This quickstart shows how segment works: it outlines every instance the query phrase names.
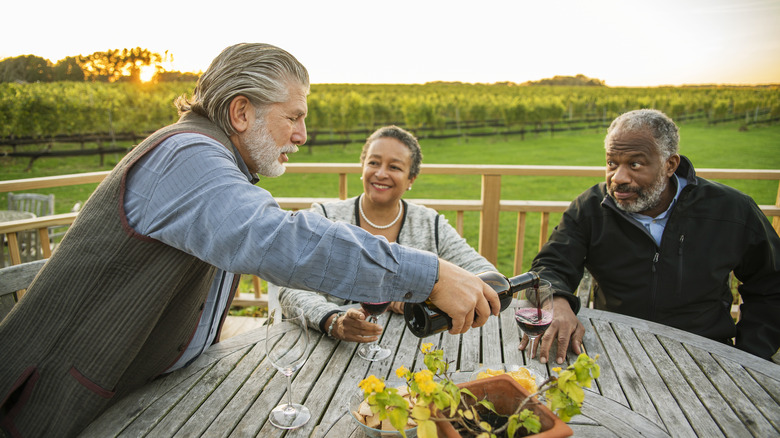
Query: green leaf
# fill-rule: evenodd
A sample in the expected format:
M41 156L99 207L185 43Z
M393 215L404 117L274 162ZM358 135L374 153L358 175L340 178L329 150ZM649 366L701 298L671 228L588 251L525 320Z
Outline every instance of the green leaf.
M509 417L507 427L507 438L513 438L520 427L519 420L519 415L513 415Z
M419 405L415 405L412 410L412 415L415 420L428 420L431 415L430 409L428 407Z
M398 430L404 430L406 426L408 418L408 411L404 409L394 409L388 412L388 416L392 425Z
M478 404L484 407L492 412L497 413L493 403L488 400L484 399L486 400L479 400Z
M418 422L417 433L418 437L423 438L438 438L438 434L436 426L434 421L429 420Z
M541 429L541 422L538 416L528 409L525 409L520 413L519 418L523 427L525 427L529 432L534 433L538 433Z

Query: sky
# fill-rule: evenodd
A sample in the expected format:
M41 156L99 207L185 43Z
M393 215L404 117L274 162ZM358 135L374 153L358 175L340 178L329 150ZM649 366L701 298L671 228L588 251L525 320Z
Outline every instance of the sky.
M39 0L5 2L0 11L0 59L31 54L56 62L64 57L116 49L140 47L162 54L168 51L174 59L168 70L201 72L223 48L239 42L266 42L288 50L308 68L312 83L422 83L434 81L481 83L533 81L558 75L582 75L603 80L609 86L650 86L696 84L755 84L780 83L780 0L470 0L397 0L389 3L369 0L315 0L238 2L143 0L128 2Z

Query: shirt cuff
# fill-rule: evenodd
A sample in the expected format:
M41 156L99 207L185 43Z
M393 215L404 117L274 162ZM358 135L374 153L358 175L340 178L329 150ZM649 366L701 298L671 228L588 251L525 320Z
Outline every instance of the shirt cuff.
M320 330L322 333L326 333L327 329L328 328L324 325L326 324L328 319L331 315L339 313L340 311L339 309L335 309L325 314L325 315L320 321L318 325Z
M393 289L399 294L393 301L414 302L421 302L426 300L430 294L439 275L439 260L437 256L430 252L403 247L400 268L397 273Z

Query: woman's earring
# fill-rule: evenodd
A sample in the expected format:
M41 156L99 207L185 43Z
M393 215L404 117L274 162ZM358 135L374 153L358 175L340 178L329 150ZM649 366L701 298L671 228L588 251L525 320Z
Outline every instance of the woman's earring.
M407 188L407 192L408 191L412 190L412 186L411 185Z
M361 181L364 179L362 175L360 178Z

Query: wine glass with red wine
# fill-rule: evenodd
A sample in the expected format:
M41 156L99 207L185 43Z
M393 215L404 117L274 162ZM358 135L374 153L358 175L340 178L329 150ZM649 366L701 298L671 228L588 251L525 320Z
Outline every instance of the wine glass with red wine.
M360 357L370 361L378 361L387 358L391 353L390 349L383 348L378 345L378 341L361 345L358 349L358 354ZM364 302L360 303L363 310L369 314L369 322L377 323L378 316L385 312L388 308L391 302L386 302L372 303Z
M538 286L530 287L519 292L515 309L515 319L519 327L529 339L529 345L532 358L536 348L535 343L536 339L543 334L553 321L553 290L549 281L539 279Z

